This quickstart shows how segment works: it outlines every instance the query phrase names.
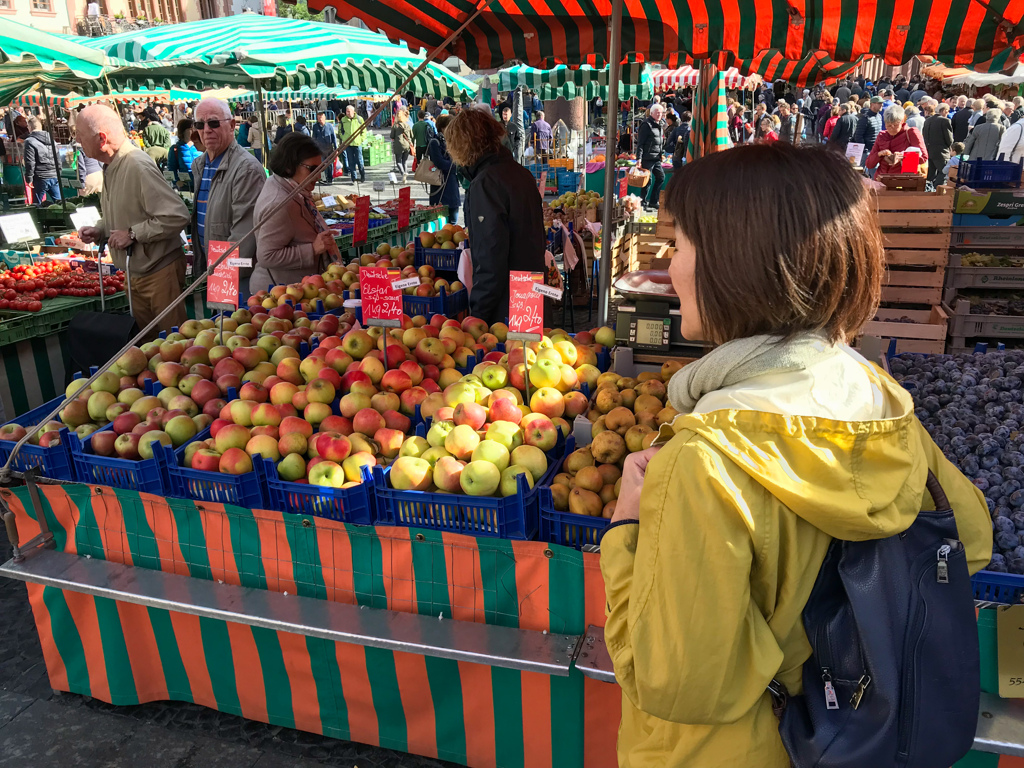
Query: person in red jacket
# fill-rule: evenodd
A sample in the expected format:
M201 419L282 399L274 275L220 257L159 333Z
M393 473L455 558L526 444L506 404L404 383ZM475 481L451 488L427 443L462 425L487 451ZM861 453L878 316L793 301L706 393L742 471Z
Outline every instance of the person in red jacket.
M900 105L893 105L886 110L884 116L884 130L880 132L868 157L866 164L868 168L877 168L880 174L901 173L903 158L907 149L913 147L919 149L920 159L918 174L927 175L927 164L928 156L921 130L905 126L905 110Z

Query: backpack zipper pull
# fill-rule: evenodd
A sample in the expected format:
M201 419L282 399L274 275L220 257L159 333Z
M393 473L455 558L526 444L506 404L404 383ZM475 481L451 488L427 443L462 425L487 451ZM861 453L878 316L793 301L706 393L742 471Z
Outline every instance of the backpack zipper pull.
M837 696L833 685L829 667L822 667L822 678L824 685L824 690L827 710L835 710L839 709Z
M940 546L937 552L937 583L945 584L949 584L948 565L948 556L951 551L950 545L945 544Z
M855 711L858 708L865 693L871 682L871 678L865 673L860 679L854 692L851 698L851 705Z

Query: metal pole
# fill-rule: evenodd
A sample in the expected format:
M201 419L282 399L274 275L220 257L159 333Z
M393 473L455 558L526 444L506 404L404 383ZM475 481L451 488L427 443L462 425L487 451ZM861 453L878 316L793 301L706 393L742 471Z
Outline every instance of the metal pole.
M42 100L47 122L48 131L57 177L58 192L60 196L63 211L66 217L67 213L66 197L63 191L61 183L61 164L53 133L55 127L52 120L46 87L45 83L41 83ZM35 194L34 188L32 193Z
M255 87L257 99L257 108L260 119L262 123L262 145L261 149L262 161L263 166L267 168L267 163L269 159L269 132L270 128L268 124L263 96L262 87L259 81L254 79L253 82Z
M601 255L599 268L598 297L598 325L605 325L609 316L612 266L611 261L612 239L614 232L612 221L614 205L615 175L614 151L617 147L619 95L619 85L621 66L621 34L623 7L623 0L613 0L610 32L608 78L608 95L607 108L610 121L606 119L606 152Z

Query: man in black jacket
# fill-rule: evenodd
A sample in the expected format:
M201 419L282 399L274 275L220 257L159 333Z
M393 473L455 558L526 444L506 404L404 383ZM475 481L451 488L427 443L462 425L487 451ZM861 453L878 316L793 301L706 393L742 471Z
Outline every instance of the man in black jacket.
M829 147L837 150L845 155L847 147L851 140L857 126L857 116L850 113L849 102L840 104L840 115L833 128L827 144Z
M956 142L965 142L970 129L970 120L973 113L970 107L966 96L960 95L957 101L957 110L951 119L953 134L953 140Z
M24 142L24 155L25 177L32 184L34 201L37 206L43 205L44 198L48 205L61 199L57 162L54 155L52 141L50 134L42 130L38 118L33 116L28 118L29 135Z
M943 169L950 156L950 149L953 143L953 126L948 116L949 106L943 103L938 105L934 114L925 120L922 130L925 147L929 160L928 181L935 185L939 184L943 175Z
M469 108L461 111L446 127L445 134L449 155L470 182L465 198L464 211L471 244L472 286L470 293L470 312L490 324L507 321L509 312L509 271L544 272L546 243L541 196L533 175L517 162L502 144L504 129L491 115L481 109Z
M641 124L638 131L638 141L637 152L641 167L651 171L651 179L643 193L644 207L648 209L657 209L659 205L660 192L664 182L665 175L662 166L662 158L664 146L664 125L662 121L663 107L659 104L654 104L650 107L648 116Z

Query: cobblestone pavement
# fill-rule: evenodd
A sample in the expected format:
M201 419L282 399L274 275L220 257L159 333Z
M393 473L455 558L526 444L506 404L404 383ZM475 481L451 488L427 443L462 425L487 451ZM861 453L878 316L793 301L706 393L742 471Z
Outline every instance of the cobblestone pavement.
M0 615L5 623L0 636L0 767L29 765L38 768L310 768L325 766L344 768L456 768L453 764L256 722L189 703L158 702L137 706L117 707L86 697L52 692L23 583L0 578ZM4 561L10 556L7 544L3 539L2 554Z

